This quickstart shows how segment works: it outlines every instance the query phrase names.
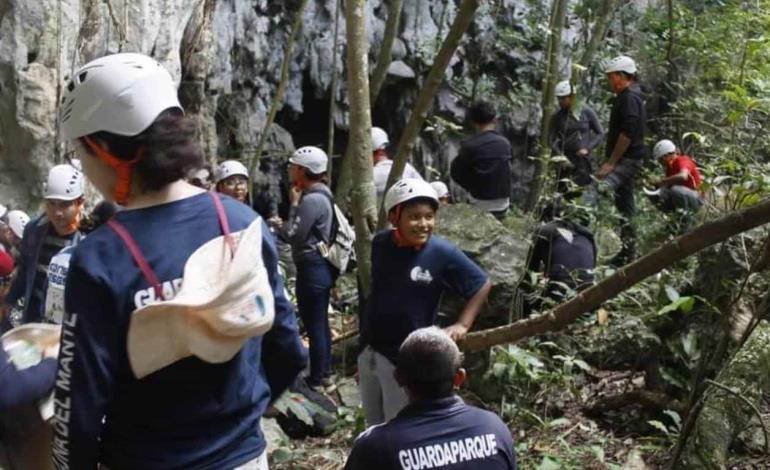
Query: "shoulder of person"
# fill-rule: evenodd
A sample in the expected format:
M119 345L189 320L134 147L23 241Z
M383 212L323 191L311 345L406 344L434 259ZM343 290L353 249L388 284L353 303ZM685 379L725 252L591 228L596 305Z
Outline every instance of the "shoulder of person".
M386 245L390 240L391 234L391 230L387 229L389 230L384 230L377 233L373 236L372 243L373 246L382 247Z
M486 426L502 433L506 433L510 435L510 431L508 427L500 417L494 412L466 404L464 405L466 413L468 413L470 418L476 421L476 424Z
M369 427L360 433L356 438L354 442L354 446L370 446L378 444L378 436L384 432L384 427L388 425L388 423L383 423L375 425Z
M231 217L248 224L257 218L260 218L259 214L254 211L251 207L232 198L224 195L221 199L229 219Z
M460 255L468 257L459 247L449 240L439 235L433 234L428 242L429 246L428 247L436 252L441 256L451 257Z

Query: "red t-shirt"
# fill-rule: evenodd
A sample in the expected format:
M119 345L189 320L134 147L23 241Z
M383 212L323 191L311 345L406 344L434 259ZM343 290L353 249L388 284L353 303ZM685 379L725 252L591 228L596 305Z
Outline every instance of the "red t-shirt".
M684 185L690 189L697 190L702 182L702 178L698 169L693 160L689 156L683 155L677 155L666 168L666 178L680 173L684 170L688 170L689 177Z

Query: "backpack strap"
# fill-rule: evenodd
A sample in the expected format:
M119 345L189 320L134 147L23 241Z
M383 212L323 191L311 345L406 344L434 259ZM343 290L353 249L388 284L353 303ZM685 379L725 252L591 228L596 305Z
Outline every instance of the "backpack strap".
M165 300L162 289L162 285L157 276L144 256L141 250L136 242L125 227L113 217L106 223L112 228L125 244L142 273L148 283L154 288L157 299ZM212 191L209 193L213 200L221 229L225 237L225 241L230 248L232 258L235 253L235 242L232 236L226 214L219 195Z
M321 194L327 199L330 204L331 214L332 219L331 222L331 228L328 243L332 244L336 238L339 227L339 223L336 216L335 203L333 197L329 194L324 191L320 190L312 190L306 192L305 195L310 194ZM320 232L316 225L313 229L321 240L325 239Z
M113 218L106 222L116 233L122 240L128 249L137 265L139 267L148 283L154 288L157 298L165 300L162 289L162 285L133 238L123 225Z
M234 257L236 247L235 242L231 233L226 213L218 193L214 191L210 191L209 194L213 200L215 207L222 232L224 236L225 242L230 248L231 252L231 258Z

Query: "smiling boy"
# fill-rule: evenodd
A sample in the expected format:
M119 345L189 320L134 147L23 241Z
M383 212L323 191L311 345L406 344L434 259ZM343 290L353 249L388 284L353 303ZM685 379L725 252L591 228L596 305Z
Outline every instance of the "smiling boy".
M394 229L379 233L374 238L372 248L372 291L360 318L361 343L362 351L358 358L358 365L362 402L368 426L381 423L394 417L409 401L406 394L393 377L398 349L404 340L412 331L434 324L440 299L444 291L450 289L468 300L455 324L445 330L455 342L464 337L472 326L489 293L491 284L486 273L450 242L433 234L439 202L435 190L425 181L414 179L403 179L392 186L385 196L384 205Z

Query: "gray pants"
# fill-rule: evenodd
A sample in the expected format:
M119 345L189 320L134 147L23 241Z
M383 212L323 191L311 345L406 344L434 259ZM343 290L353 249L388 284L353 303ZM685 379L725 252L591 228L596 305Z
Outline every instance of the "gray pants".
M661 188L658 198L661 208L666 211L673 211L678 209L682 209L690 211L697 211L702 206L702 200L699 193L692 189L682 185L675 185L668 188Z
M399 386L394 377L395 366L384 356L375 351L371 347L367 346L358 357L359 385L363 409L368 426L380 424L395 417L398 412L408 404L408 398L405 391Z

